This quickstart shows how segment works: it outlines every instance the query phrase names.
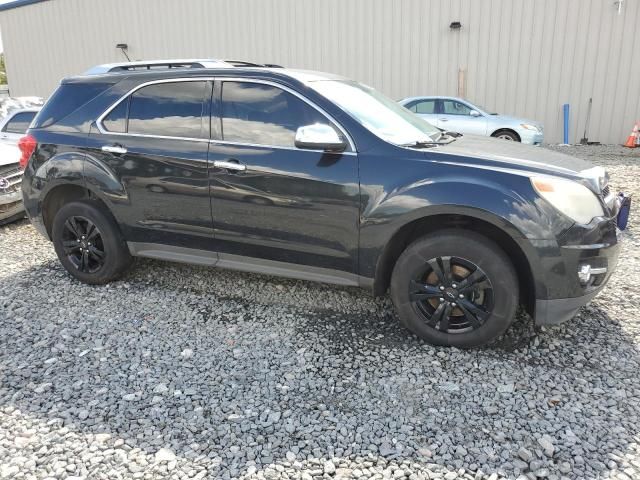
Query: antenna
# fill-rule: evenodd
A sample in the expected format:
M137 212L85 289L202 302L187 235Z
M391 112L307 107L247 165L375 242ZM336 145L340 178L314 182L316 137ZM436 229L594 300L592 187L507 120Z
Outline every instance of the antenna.
M130 61L130 59L127 54L128 45L125 43L120 43L116 45L116 48L121 50L124 56L126 57L127 61Z

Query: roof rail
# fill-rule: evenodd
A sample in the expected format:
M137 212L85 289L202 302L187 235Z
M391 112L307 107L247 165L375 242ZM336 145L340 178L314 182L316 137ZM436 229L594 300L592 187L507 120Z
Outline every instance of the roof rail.
M211 68L232 67L233 65L225 61L212 59L177 59L175 60L163 60L141 61L114 63L97 65L84 72L84 75L94 75L117 72L126 72L146 70L182 68L180 69L191 68Z
M225 59L224 62L230 64L235 67L255 67L280 68L284 68L280 65L274 64L261 64L250 62L238 60L229 60Z

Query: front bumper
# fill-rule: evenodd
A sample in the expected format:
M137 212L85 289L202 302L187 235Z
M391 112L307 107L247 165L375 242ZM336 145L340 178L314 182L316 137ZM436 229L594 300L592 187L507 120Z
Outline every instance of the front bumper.
M579 309L590 302L604 287L615 270L618 260L620 249L620 233L617 229L613 239L599 243L582 245L576 244L565 245L559 247L559 256L550 265L545 276L548 295L545 299L536 298L534 317L536 325L557 325L573 318ZM591 269L592 275L584 275L585 271Z
M535 132L531 130L523 129L519 129L518 133L521 139L521 143L525 144L536 145L542 145L544 138L544 134L540 132Z
M6 223L23 215L24 215L24 205L23 205L21 192L19 190L10 193L0 194L0 224Z
M540 326L559 325L573 318L580 308L588 304L599 292L599 290L583 296L574 298L568 298L548 300L536 300L535 311L535 323Z

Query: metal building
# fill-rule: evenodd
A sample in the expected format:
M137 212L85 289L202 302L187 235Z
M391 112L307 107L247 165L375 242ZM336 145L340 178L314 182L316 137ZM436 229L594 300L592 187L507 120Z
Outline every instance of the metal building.
M185 58L216 58L237 59L333 72L362 81L397 99L418 94L462 95L492 111L541 120L545 125L545 141L555 143L562 142L562 104L570 103L570 143L576 143L583 135L589 98L594 98L588 138L605 143L622 143L640 114L640 27L640 4L639 0L421 0L20 0L0 6L0 24L11 95L49 95L62 77L80 73L95 64L124 60L123 53L115 45L126 44L130 59Z

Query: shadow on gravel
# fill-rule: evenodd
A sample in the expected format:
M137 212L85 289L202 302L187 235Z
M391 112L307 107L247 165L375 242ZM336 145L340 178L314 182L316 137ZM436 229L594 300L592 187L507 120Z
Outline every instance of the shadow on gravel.
M597 303L582 310L578 319L568 325L536 334L523 319L493 348L468 351L428 346L401 329L387 311L359 314L293 308L284 301L268 305L207 294L198 289L161 286L142 281L140 272L109 287L90 287L71 280L56 264L48 263L0 280L0 410L6 437L22 434L21 427L12 424L17 408L33 427L48 431L47 442L54 446L78 436L74 454L81 458L99 433L109 433L108 446L121 438L127 446L153 456L162 446L172 450L179 464L205 465L211 476L239 476L255 461L256 467L317 459L369 457L374 465L381 457L433 469L497 472L510 478L529 471L563 473L574 478L594 478L622 468L626 453L634 451L640 430L640 391L638 345ZM146 472L167 473L165 464L139 467ZM90 454L86 461L89 477L102 466L90 464ZM538 440L546 434L553 446L545 448Z

